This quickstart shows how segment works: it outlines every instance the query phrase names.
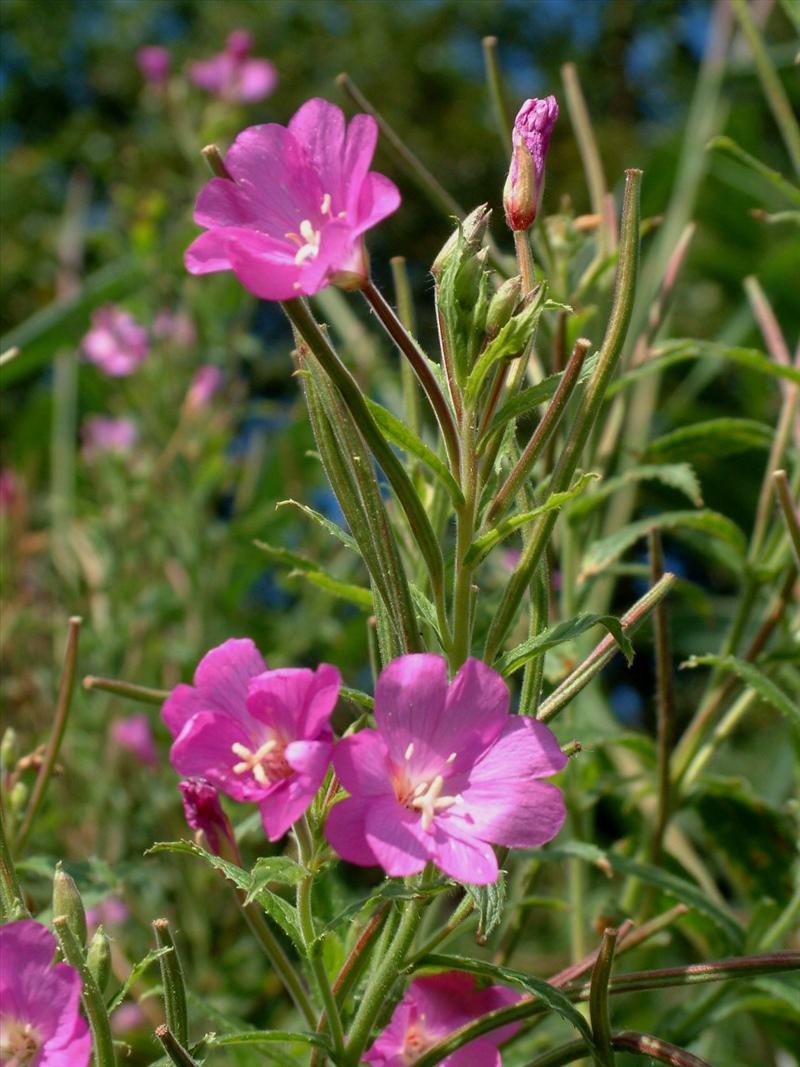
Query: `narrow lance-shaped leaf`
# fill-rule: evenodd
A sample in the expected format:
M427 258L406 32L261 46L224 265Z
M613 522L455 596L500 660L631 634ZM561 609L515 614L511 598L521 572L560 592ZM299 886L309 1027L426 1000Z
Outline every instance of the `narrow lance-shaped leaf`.
M568 512L569 522L575 522L598 508L609 496L633 482L655 481L683 493L696 507L701 507L703 503L700 483L690 463L677 463L675 464L655 464L633 467L616 477L610 478L579 499L571 503Z
M650 442L646 450L646 458L656 461L673 461L718 458L759 448L767 450L771 445L774 433L773 428L766 424L751 419L722 417L697 423L669 432Z
M702 666L711 666L720 670L738 675L746 686L756 691L761 698L786 717L788 721L800 728L800 705L789 696L767 675L758 666L731 655L721 656L712 654L694 655L681 664L681 668L696 668Z
M619 619L612 615L603 615L585 612L547 628L503 655L496 663L496 669L505 676L513 674L531 660L545 654L548 650L568 641L573 640L596 625L602 625L616 641L629 663L632 661L634 653L632 642L623 629Z

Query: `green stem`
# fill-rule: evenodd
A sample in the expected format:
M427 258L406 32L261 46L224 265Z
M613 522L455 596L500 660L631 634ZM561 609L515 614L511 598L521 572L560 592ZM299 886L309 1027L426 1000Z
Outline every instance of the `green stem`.
M145 687L120 680L93 676L89 675L83 678L82 683L83 688L87 690L98 690L112 693L117 696L141 703L156 705L161 705L170 696L170 691Z
M177 1067L199 1067L198 1063L183 1046L167 1025L161 1025L155 1029L155 1035L161 1044L169 1059Z
M330 984L322 955L322 945L317 943L312 904L312 894L315 874L311 873L299 882L297 892L297 909L306 955L310 962L322 1000L334 1045L336 1059L341 1061L344 1054L345 1040L339 1007ZM294 826L298 842L301 864L306 867L311 867L314 859L314 849L313 840L306 814Z
M668 614L665 601L660 601L653 611L655 647L657 742L657 817L650 848L650 862L657 865L661 856L662 844L670 814L671 799L670 795L671 783L670 758L674 732L675 711L671 645ZM654 585L664 577L664 559L660 531L652 530L650 536L650 554L651 580Z
M494 36L486 36L482 41L488 92L492 106L492 110L496 128L506 155L510 156L512 149L511 129L512 125L507 105L498 58L498 39Z
M631 1031L626 1031L612 1035L609 1040L611 1048L667 1064L673 1067L711 1067L706 1061L680 1047L650 1035ZM585 1040L578 1039L559 1047L530 1062L526 1067L565 1067L584 1058L590 1051Z
M551 481L551 492L563 491L568 488L578 464L592 428L599 415L607 389L621 353L633 305L639 258L639 193L641 170L627 170L622 219L622 238L613 304L595 372L584 394L566 445L553 473ZM503 640L516 614L520 602L545 549L557 519L557 514L550 514L542 519L525 549L518 567L514 571L489 629L484 656L485 661L491 664L498 655Z
M172 1031L179 1042L185 1045L188 1040L188 1014L185 983L182 965L167 919L161 918L152 922L156 943L159 949L168 948L169 951L160 956L159 961L167 1026Z
M288 317L338 391L395 492L428 568L433 596L443 640L447 641L449 636L445 599L444 564L441 549L424 507L405 469L378 427L355 380L340 360L306 306L301 300L292 300L282 305Z
M45 795L56 761L64 735L71 705L75 677L79 635L82 619L74 615L70 620L62 674L54 720L47 746L24 818L15 842L15 851L20 854L31 830L34 821Z
M237 892L240 909L252 932L261 946L271 965L281 980L289 995L311 1029L316 1026L317 1016L301 980L279 942L268 925L260 908L256 903L244 904L244 893Z
M567 106L582 162L590 197L593 212L603 220L605 219L607 187L602 162L575 64L570 62L562 66L561 71ZM602 222L598 227L598 259L602 259L607 255L608 245L606 226Z
M107 1010L101 993L70 927L66 916L56 916L53 921L58 942L66 962L78 972L82 985L82 1001L92 1031L94 1055L96 1067L115 1067L116 1059Z
M430 953L452 935L458 928L474 912L475 906L473 899L469 895L465 895L460 902L447 922L408 958L407 963L410 967L419 960Z
M608 1006L608 984L610 980L618 931L608 927L603 934L602 940L592 972L589 999L590 1021L601 1067L614 1067L615 1061L612 1045L610 1020Z
M416 336L416 319L405 257L395 255L390 261L399 319L407 333L412 337ZM419 400L414 372L408 360L401 362L401 376L406 422L413 433L419 437L421 425Z
M401 919L392 943L380 963L364 994L351 1028L346 1050L345 1063L353 1067L358 1064L369 1040L371 1030L378 1015L385 1005L388 994L403 967L421 918L421 903L413 898L405 903Z
M474 537L478 499L479 468L475 446L475 412L465 407L462 417L460 482L465 502L457 513L456 553L455 557L452 630L453 637L450 658L451 670L456 671L465 661L471 652L472 622L471 598L472 594L472 570L465 562Z
M13 857L6 834L4 805L0 797L0 910L0 922L4 923L23 918L28 914L20 884L17 875Z
M797 509L792 497L787 475L785 470L775 470L772 479L776 497L782 513L791 544L794 557L799 570L800 568L800 520Z

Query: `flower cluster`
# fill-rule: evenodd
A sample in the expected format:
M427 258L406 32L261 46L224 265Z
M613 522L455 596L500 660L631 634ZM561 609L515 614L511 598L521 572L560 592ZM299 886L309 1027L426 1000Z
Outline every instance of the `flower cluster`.
M223 51L207 59L190 62L187 71L188 80L199 89L227 103L256 103L272 93L278 83L278 74L270 60L251 56L254 43L251 34L244 30L238 29L229 33ZM148 45L139 49L135 58L144 81L158 88L165 86L169 80L172 58L169 49L160 45Z
M330 720L340 690L339 672L325 663L315 671L288 668L269 670L250 639L232 639L207 654L197 667L193 685L178 685L163 707L163 718L175 738L171 751L172 764L181 775L201 778L237 801L257 802L268 838L276 841L304 814L322 784L331 764L348 796L332 806L325 828L328 841L342 858L362 866L380 865L391 877L419 873L429 861L455 880L488 885L498 878L497 859L491 846L536 847L556 836L565 818L562 794L556 786L538 780L562 771L567 761L550 729L533 719L510 715L508 687L498 674L481 662L470 658L449 684L445 659L431 653L402 656L390 663L379 676L375 696L375 726L334 742Z

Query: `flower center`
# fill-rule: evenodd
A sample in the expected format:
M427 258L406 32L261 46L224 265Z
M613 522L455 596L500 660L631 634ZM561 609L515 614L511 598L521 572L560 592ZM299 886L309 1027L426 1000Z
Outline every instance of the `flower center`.
M315 229L310 219L303 219L299 226L299 233L287 232L285 238L298 246L298 250L294 258L295 263L299 265L308 260L314 260L318 256L321 238L321 228ZM322 198L320 208L320 214L324 217L333 218L331 194L325 193ZM346 212L340 211L336 217L341 219L346 217Z
M419 1020L410 1024L406 1032L403 1045L402 1056L403 1062L409 1067L435 1042L424 1028L424 1014Z
M25 1023L9 1015L1 1015L0 1020L0 1058L4 1067L28 1067L33 1061L41 1047L41 1036L31 1023Z
M404 769L395 785L396 794L400 803L407 808L422 812L421 824L424 831L430 830L435 816L440 812L445 811L460 800L460 795L443 795L445 780L442 774L437 774L432 778L414 782L409 781L409 776ZM407 762L412 759L414 752L414 745L412 741L406 750L404 758ZM455 759L457 753L451 753L446 762L450 765Z
M259 785L267 787L276 782L292 776L293 772L284 755L285 747L277 738L271 738L252 751L239 741L230 746L234 755L239 757L240 761L233 766L233 772L238 775L251 773Z

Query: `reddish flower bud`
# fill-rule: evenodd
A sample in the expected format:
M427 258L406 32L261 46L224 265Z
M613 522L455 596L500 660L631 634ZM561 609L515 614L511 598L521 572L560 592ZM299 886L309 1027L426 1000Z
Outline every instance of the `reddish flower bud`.
M544 166L550 139L559 111L556 99L552 95L543 99L531 98L524 103L517 115L512 133L513 155L504 190L504 208L508 225L513 231L527 230L536 217L544 185Z
M191 828L204 833L210 849L214 854L231 856L237 849L231 823L220 804L218 792L210 782L203 778L190 778L180 782L179 787L183 795L183 804L186 821Z

